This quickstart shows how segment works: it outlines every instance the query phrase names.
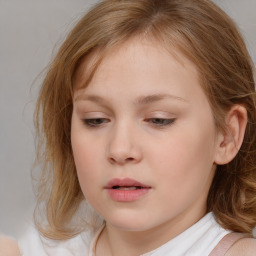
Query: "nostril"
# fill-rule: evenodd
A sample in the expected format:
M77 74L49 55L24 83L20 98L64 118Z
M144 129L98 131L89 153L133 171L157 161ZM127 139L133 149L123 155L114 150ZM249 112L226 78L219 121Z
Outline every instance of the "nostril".
M119 163L120 164L124 164L129 162L133 162L134 160L134 158L132 157L124 158L120 159L122 158L118 159L113 157L110 157L109 160L111 164Z
M114 158L110 157L112 158L109 158L109 159L112 164L116 162Z

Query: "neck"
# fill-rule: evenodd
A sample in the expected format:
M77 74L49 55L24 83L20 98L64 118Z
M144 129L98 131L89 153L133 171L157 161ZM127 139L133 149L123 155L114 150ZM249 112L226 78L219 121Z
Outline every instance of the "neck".
M128 231L117 229L109 224L107 222L104 229L99 238L96 249L96 256L120 256L118 255L126 256L136 256L141 255L154 250L172 239L180 234L188 228L194 224L203 217L205 213L201 213L198 217L185 223L183 218L175 219L168 223L164 223L156 228L144 231Z

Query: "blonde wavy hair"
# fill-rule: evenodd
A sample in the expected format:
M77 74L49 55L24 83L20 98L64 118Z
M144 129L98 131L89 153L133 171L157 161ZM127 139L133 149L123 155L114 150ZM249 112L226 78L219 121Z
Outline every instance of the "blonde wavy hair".
M217 128L226 130L225 121L225 115L234 104L242 104L248 111L248 122L242 147L233 161L225 165L217 166L216 173L208 196L207 211L213 211L219 223L225 228L240 232L251 232L256 223L256 109L255 86L253 74L254 68L244 42L233 21L218 7L208 0L106 0L99 3L82 18L67 37L49 67L48 72L43 82L35 111L35 121L38 137L37 161L42 163L37 193L38 205L35 217L39 230L46 236L53 239L67 239L82 231L70 224L81 202L85 200L79 185L71 145L70 135L73 98L73 80L80 63L90 56L96 56L97 60L96 64L92 70L88 71L87 77L89 82L107 50L112 48L132 37L143 36L150 40L156 40L170 51L174 46L196 65L201 78L201 85L210 103ZM46 212L47 222L43 224L38 217L42 212Z

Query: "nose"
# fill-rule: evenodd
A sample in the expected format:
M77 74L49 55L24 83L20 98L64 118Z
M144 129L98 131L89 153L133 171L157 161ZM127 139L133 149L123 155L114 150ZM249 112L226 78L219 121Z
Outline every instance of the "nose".
M111 134L109 137L109 145L107 151L107 153L108 161L112 164L124 165L130 163L136 163L140 162L142 158L142 154L141 149L139 145L139 137L136 133L135 129L124 124L125 125L119 125L119 127L115 127L111 132Z

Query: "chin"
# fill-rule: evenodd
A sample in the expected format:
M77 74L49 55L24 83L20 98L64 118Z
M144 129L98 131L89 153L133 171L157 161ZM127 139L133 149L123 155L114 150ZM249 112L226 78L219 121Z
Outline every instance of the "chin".
M149 222L151 225L152 221L147 218L145 218L145 215L140 214L133 214L130 212L121 212L114 214L111 216L107 216L104 218L108 224L109 224L115 228L125 231L131 231L135 232L144 231L150 229Z

